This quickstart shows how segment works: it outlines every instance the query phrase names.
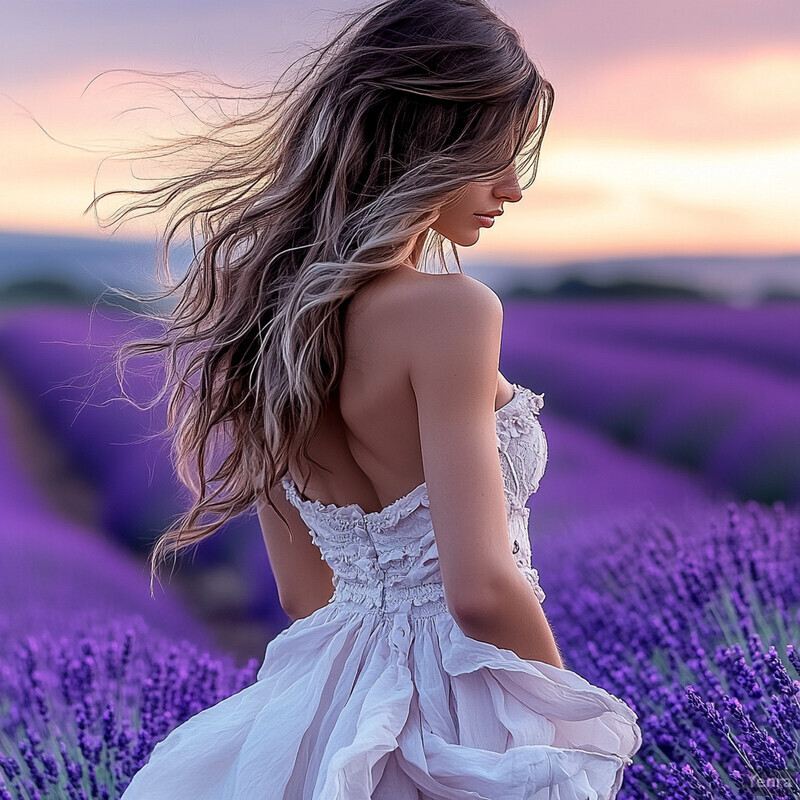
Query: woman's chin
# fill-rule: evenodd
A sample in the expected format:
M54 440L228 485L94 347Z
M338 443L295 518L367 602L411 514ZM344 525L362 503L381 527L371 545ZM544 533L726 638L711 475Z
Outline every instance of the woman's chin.
M467 247L474 245L480 240L480 230L476 230L462 235L457 239L451 239L454 243L460 246Z

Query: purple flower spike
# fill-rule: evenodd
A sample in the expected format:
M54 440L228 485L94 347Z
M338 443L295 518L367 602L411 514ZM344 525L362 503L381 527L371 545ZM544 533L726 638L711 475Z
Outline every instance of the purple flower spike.
M34 798L117 798L148 756L155 742L190 714L183 698L186 693L196 700L199 711L253 683L258 664L238 670L228 658L204 652L205 671L197 668L201 656L192 642L179 642L147 627L142 617L99 623L76 618L74 631L65 630L55 639L46 633L21 639L0 632L0 652L16 653L16 669L0 676L0 688L10 707L2 722L7 741L14 743L0 754L0 775L6 776L5 792L14 800ZM30 702L33 688L40 687L48 704L51 725L44 726L36 703ZM42 734L58 729L57 743Z

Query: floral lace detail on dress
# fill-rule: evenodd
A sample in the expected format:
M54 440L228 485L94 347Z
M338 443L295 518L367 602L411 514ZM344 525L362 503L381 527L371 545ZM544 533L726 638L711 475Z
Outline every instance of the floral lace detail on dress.
M496 411L496 419L497 437L502 448L506 448L511 440L535 431L539 424L537 418L544 405L544 393L537 394L527 388L514 383L515 394L511 401ZM520 413L519 409L525 411L530 413Z
M546 595L539 583L539 574L535 567L520 565L518 562L518 566L528 582L532 587L535 594L540 603L543 603L546 598Z
M544 405L544 394L538 394L515 383L515 395L511 402L497 411L497 437L506 496L507 512L522 511L531 495L538 490L540 481L545 471L548 455L547 439L537 417Z

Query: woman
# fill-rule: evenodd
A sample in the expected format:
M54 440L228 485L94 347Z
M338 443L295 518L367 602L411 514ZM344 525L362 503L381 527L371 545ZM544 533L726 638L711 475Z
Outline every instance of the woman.
M181 143L212 147L206 167L142 192L147 198L127 210L164 208L183 199L165 238L165 252L180 223L200 224L205 235L161 341L129 345L122 354L166 350L177 472L197 496L191 509L154 545L150 576L163 558L208 537L227 520L255 505L281 601L293 623L270 642L255 684L189 719L160 741L123 795L123 800L346 800L432 798L508 800L614 798L641 740L636 714L625 703L566 668L541 605L545 597L530 561L526 502L540 484L548 448L538 417L544 398L498 373L503 305L489 288L460 272L424 272L425 256L445 267L443 241L470 247L522 193L518 177L529 167L531 185L554 94L523 48L518 35L481 0L391 0L370 6L344 26L288 91L203 137Z

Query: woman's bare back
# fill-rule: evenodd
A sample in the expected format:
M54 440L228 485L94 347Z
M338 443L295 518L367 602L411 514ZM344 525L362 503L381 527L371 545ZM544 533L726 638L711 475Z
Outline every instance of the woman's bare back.
M344 319L344 366L337 393L328 402L319 431L309 443L309 452L328 472L309 462L291 466L291 475L305 498L342 506L356 503L366 512L378 512L425 481L416 402L409 371L409 332L414 324L414 305L422 293L430 290L432 281L447 280L454 276L423 273L410 267L402 266L362 286L349 302ZM495 409L505 405L513 397L513 387L499 372ZM430 331L430 347L436 347L436 329Z

